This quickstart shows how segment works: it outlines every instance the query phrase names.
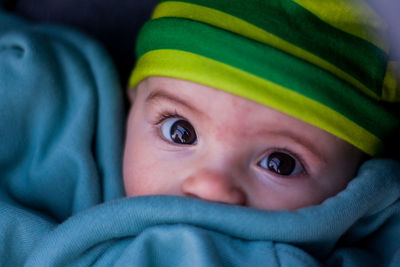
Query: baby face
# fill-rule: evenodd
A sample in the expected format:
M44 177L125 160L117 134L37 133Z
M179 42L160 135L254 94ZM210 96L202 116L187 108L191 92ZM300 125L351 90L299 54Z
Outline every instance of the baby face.
M296 209L317 204L341 191L354 176L359 165L363 158L363 153L351 145L335 136L309 124L257 103L213 88L190 82L166 77L150 77L140 83L136 91L129 93L133 104L128 118L127 133L123 166L124 185L127 196L153 195L157 194L196 197L204 200L251 207L268 210Z

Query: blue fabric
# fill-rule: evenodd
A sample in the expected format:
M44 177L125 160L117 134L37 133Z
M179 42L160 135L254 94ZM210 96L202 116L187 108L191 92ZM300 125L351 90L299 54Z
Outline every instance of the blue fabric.
M102 42L110 54L117 67L122 84L127 84L128 79L134 63L134 46L136 37L141 27L150 17L151 13L158 0L120 0L116 1L104 0L33 0L9 0L9 9L35 21L47 22L47 23L67 25L80 29Z
M9 266L201 266L400 266L400 163L389 159L372 159L363 164L356 178L342 192L319 205L294 211L265 211L180 197L162 196L122 198L121 171L123 136L122 92L113 66L102 48L86 37L74 31L57 27L31 25L12 16L0 12L0 266Z
M397 266L400 262L400 176L400 164L396 161L375 159L365 163L360 170L358 175L343 192L319 205L294 211L266 211L206 202L194 199L178 197L158 196L122 199L100 205L74 216L59 226L40 241L28 262L28 266L58 266L66 264L108 266L112 263L118 266L308 266L382 266Z
M26 257L36 241L57 224L75 213L97 204L123 195L121 180L121 163L123 140L123 117L122 92L113 66L104 50L91 40L76 32L62 28L43 26L30 26L26 22L0 11L0 202L0 265L15 266Z

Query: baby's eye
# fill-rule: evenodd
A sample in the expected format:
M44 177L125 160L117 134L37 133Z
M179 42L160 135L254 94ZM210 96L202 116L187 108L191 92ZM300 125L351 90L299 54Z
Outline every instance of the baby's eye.
M304 170L300 163L290 155L286 153L282 152L272 152L268 157L264 157L259 163L259 166L270 171L283 176L295 175L303 172Z
M195 144L197 140L197 136L193 126L187 121L183 119L179 118L167 118L161 126L161 130L162 134L168 141L179 144L190 145Z

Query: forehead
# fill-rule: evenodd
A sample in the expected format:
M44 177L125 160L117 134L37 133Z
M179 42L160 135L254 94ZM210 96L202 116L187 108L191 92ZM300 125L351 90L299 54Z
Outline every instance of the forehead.
M238 96L203 85L173 78L163 77L151 77L139 83L134 99L133 112L137 111L145 117L153 117L165 112L172 114L177 113L194 124L196 130L201 134L212 135L215 139L238 146L250 145L256 147L265 145L286 148L296 148L326 163L331 158L335 158L339 151L346 152L355 149L352 145L325 131L305 122L268 107Z
M143 92L143 97L148 99L150 98L159 101L165 101L176 102L180 104L185 104L197 110L207 111L207 113L223 111L225 111L218 115L230 115L230 117L234 114L241 117L251 113L252 115L265 113L270 111L282 114L282 113L247 99L227 92L203 85L183 80L166 77L150 77L145 82L142 90ZM256 120L257 116L250 116Z
M312 140L317 137L323 140L327 138L331 139L336 137L314 126L276 110L239 96L199 84L183 80L166 77L151 77L140 83L138 89L139 96L145 104L155 103L157 105L164 103L171 105L176 105L185 109L185 111L193 112L193 115L198 115L208 120L212 123L219 125L237 127L237 130L244 129L245 134L264 132L279 133L283 132L288 133L293 132L298 136L302 136Z

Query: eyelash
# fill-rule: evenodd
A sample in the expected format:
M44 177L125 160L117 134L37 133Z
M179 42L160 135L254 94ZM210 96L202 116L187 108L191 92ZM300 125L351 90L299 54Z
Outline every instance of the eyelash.
M303 157L302 157L296 153L295 153L291 151L287 151L287 154L288 152L290 156L291 154L297 161L298 159L299 164L303 167L304 173L305 174L307 175L309 173L308 171L308 167L305 161L304 161Z
M275 152L278 152L285 153L291 156L292 157L300 164L304 171L303 172L304 175L306 175L309 173L308 168L308 166L300 155L289 150L283 147L273 147L267 150L269 151L262 157L266 157L270 155ZM280 175L275 173L274 173L274 175Z
M304 171L304 174L307 175L308 173L308 166L300 155L289 150L283 147L274 147L269 149L268 148L268 153L264 155L264 157L273 153L274 152L280 152L285 153L293 157L302 167ZM172 118L180 118L184 120L188 120L183 116L182 117L176 109L174 111L170 110L163 110L159 112L156 116L156 118L153 123L155 126L159 126L161 124L166 120Z
M186 120L186 119L177 112L177 110L172 111L174 112L166 111L162 111L157 114L156 118L153 123L153 124L158 126L159 125L164 121L171 118L180 118Z

